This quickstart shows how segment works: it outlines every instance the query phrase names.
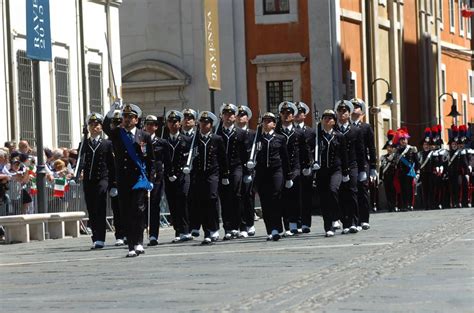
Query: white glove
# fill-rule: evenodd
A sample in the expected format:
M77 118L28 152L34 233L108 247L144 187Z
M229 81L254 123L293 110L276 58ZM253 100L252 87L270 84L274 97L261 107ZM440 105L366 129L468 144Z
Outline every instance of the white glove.
M255 167L255 163L252 161L248 161L246 165L247 168L249 169L253 169Z
M436 173L439 173L440 172L440 168L438 167L435 168Z
M292 188L293 184L293 181L291 180L286 180L285 184L285 188L289 189Z
M359 182L363 182L367 180L367 173L364 171L360 172L359 172L358 176L358 180Z
M349 175L346 175L342 177L342 182L344 182L344 183L349 181L350 179Z
M308 176L311 175L312 170L310 169L312 168L306 168L302 170L302 172L304 176Z
M320 165L319 164L315 162L313 165L312 169L316 171L320 169Z
M177 177L174 175L169 177L168 178L170 182L172 182L176 181Z
M183 173L185 174L189 174L191 172L191 168L187 166L186 165L183 169Z
M469 183L470 179L470 175L465 175L466 182Z
M250 184L248 183L252 182L252 176L250 175L245 175L243 179L243 182L246 184Z
M111 188L109 192L110 197L116 197L118 195L118 191L117 188Z
M468 167L470 174L472 171L472 167L470 164Z
M415 178L415 182L416 180L418 183L420 176L420 174L416 174Z
M230 184L229 179L227 178L223 178L221 181L222 185L225 185L226 186Z
M377 179L378 175L377 171L375 169L371 169L370 172L370 179L373 181Z
M440 173L442 173L444 169L444 166L440 166L439 169Z

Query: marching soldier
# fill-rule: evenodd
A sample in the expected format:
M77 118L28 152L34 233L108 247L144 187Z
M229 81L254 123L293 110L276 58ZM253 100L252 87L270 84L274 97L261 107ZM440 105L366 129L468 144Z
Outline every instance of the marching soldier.
M387 201L388 210L391 212L395 211L395 212L399 211L397 203L399 192L395 187L394 181L396 169L395 162L395 149L392 142L395 133L392 129L387 132L387 141L382 149L387 150L387 154L381 155L381 178L384 185L384 189Z
M360 99L354 98L351 101L354 107L351 117L353 125L357 127L361 130L364 148L364 161L365 175L359 175L357 184L358 190L359 220L359 225L365 230L370 228L369 220L370 210L369 181L368 179L363 180L363 178L369 176L372 185L377 183L378 174L376 170L376 152L373 128L367 123L363 122L363 117L364 119L366 105L364 101Z
M84 194L89 217L90 226L92 230L92 240L93 244L92 249L99 249L103 248L105 244L106 226L106 205L108 192L115 178L115 174L113 153L112 142L101 137L102 131L103 116L97 113L90 113L86 120L90 137L80 144L84 146L78 148L82 154L81 158L83 162L81 167L82 171Z
M433 149L434 145L432 143L431 128L429 127L425 129L424 137L422 141L422 151L418 152L418 157L420 166L419 171L419 179L421 182L423 206L426 210L432 209L434 205L433 200L434 187L433 184L434 163L432 157L435 150Z
M418 171L419 167L417 155L417 148L408 144L409 135L405 127L397 130L393 142L397 149L396 163L397 167L397 174L401 189L401 208L404 210L408 210L413 211L415 190L415 182L416 172Z
M255 169L256 173L255 181L260 198L265 226L268 235L267 240L277 241L281 238L281 234L283 230L282 223L282 208L280 202L283 185L288 189L294 186L292 182L285 137L275 133L276 119L275 114L268 112L262 116L262 133L258 135L255 148L257 152Z
M310 231L312 219L312 206L313 184L313 179L312 175L303 175L301 178L301 191L302 195L301 200L301 228L303 233L309 233ZM303 131L305 140L309 151L310 164L313 162L315 146L315 130L307 125L305 125L305 120L310 111L309 107L303 102L300 101L295 103L298 110L298 112L295 117L294 124L296 129L300 129ZM305 166L300 158L300 166L303 170Z
M183 121L181 124L181 134L192 142L195 134L196 125L197 113L194 109L186 108L181 112L183 115ZM195 207L195 203L192 202L188 191L188 206L189 222L189 226L191 230L191 235L194 237L199 237L200 222L199 209Z
M194 239L190 234L189 226L188 199L190 183L190 176L183 173L183 168L185 167L189 153L191 139L180 132L181 123L184 119L184 116L180 111L172 110L167 112L165 116L169 135L166 139L168 147L167 152L167 157L165 157L165 187L166 195L172 218L175 232L175 238L172 242L182 242Z
M109 187L110 191L109 193L111 202L111 206L113 213L113 223L115 231L115 240L116 238L115 246L124 246L126 238L125 231L124 221L120 214L119 201L116 178L115 174L118 169L115 160L115 154L114 157L114 166L115 170L114 175L114 180ZM113 129L120 126L123 120L122 117L121 110L115 109L113 114L110 118L110 128Z
M434 201L434 206L439 209L442 209L444 205L444 199L446 194L445 183L447 180L447 165L449 158L449 152L443 148L443 141L441 137L442 130L440 125L432 126L432 135L433 139L434 151L432 156L433 160L434 173L433 177Z
M104 122L104 130L112 142L116 159L117 170L117 183L120 209L125 222L126 228L127 241L129 250L127 257L135 257L145 252L143 246L144 215L146 196L146 191L153 189L148 179L154 177L153 154L153 147L150 135L136 127L142 112L138 106L134 104L126 104L122 111L123 122L122 127L118 127L114 129L110 129L109 113ZM110 116L114 114L115 106L112 106Z
M191 180L191 188L192 200L194 207L199 210L200 223L203 229L205 238L202 244L211 244L219 239L219 215L217 203L219 179L221 180L221 184L225 186L229 185L229 173L224 144L222 137L212 133L212 127L217 125L218 121L217 117L212 113L208 111L202 111L199 116L199 133L196 134L194 158L192 163Z
M167 148L167 142L163 139L155 135L158 129L158 118L152 114L145 117L145 131L150 135L152 143L154 155L154 167L155 171L153 179L151 180L153 184L153 188L150 194L150 207L147 206L146 224L149 228L149 241L148 246L154 246L158 245L159 230L161 217L160 212L160 207L163 191L163 165L165 156L165 152Z
M365 159L363 139L361 130L350 123L350 117L353 111L353 105L350 101L342 100L336 102L337 121L336 130L340 132L344 137L346 145L346 150L348 157L349 175L349 180L342 182L339 191L339 202L342 210L343 230L342 234L353 233L359 232L358 223L358 211L357 188L357 182L367 180L365 168ZM335 220L335 228L340 225Z
M466 125L459 125L459 135L458 146L461 151L461 154L465 155L468 167L462 178L462 185L461 190L462 194L461 199L462 197L462 207L469 207L470 202L469 197L469 192L470 178L472 166L470 169L470 160L469 149L465 146L468 142L468 129Z
M197 114L195 110L189 108L185 108L181 113L182 113L184 118L181 124L181 133L185 136L189 138L191 138L194 136L194 132L196 124Z
M349 181L349 170L347 159L347 153L345 139L342 134L334 130L336 119L336 113L332 110L325 110L322 115L321 128L317 130L318 132L319 161L320 167L317 172L316 178L317 180L317 188L320 195L320 203L324 224L324 228L326 237L331 237L335 235L335 230L332 223L340 217L337 215L339 211L339 188L342 180Z
M286 141L286 146L288 153L291 174L290 178L293 182L293 186L282 190L281 200L282 210L285 220L285 236L291 236L298 233L298 224L301 214L301 171L306 176L311 175L309 149L302 130L295 128L293 124L294 116L298 110L292 102L286 101L281 103L278 108L280 116L281 125L276 128L276 132L284 137ZM286 223L290 224L287 227Z
M458 148L459 136L458 128L455 124L451 128L450 136L448 144L450 148L449 152L448 169L448 177L450 189L450 205L454 208L458 207L462 207L462 180L464 176L468 171L468 164L466 154L462 154L462 150Z
M229 184L225 185L221 183L219 186L219 193L221 204L221 209L224 231L225 231L224 240L238 238L241 219L241 186L242 182L244 165L248 160L249 156L247 151L248 143L248 137L245 131L235 126L237 107L232 104L223 104L220 109L222 122L222 126L217 130L216 134L222 137L224 142L225 152L229 169Z
M254 223L255 219L255 193L253 183L255 171L246 167L245 172L248 174L243 176L241 190L242 199L241 203L242 221L240 227L240 237L255 236L255 231ZM257 132L249 128L248 123L252 116L251 110L247 106L239 105L236 121L236 126L246 132L247 152L251 152L252 145Z

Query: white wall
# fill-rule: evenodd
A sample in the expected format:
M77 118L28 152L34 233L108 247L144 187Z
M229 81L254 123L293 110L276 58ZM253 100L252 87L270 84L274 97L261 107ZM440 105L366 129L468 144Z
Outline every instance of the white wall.
M56 147L57 138L55 94L54 57L69 58L69 86L71 110L70 115L72 146L76 147L80 139L82 131L81 126L84 122L83 109L81 68L78 5L79 1L50 0L52 55L53 62L40 62L41 97L42 107L43 141L45 147ZM110 100L108 92L109 82L109 67L105 34L107 28L105 4L84 0L83 4L84 16L84 35L86 55L86 64L92 61L102 64L102 96L105 113L108 109ZM26 50L26 16L25 9L26 1L10 1L10 17L2 16L1 35L6 36L3 23L9 17L13 36L12 48L13 64L6 64L6 49L3 39L0 45L0 73L5 73L5 66L12 66L15 98L15 107L18 111L16 54L18 50ZM119 92L121 88L121 76L119 32L119 4L114 3L110 9L110 14L112 49L112 61ZM20 121L15 121L17 126L14 134L8 134L6 125L14 116L5 113L8 98L6 94L5 81L5 75L0 76L0 123L1 127L0 136L0 142L13 139L18 140L19 134ZM1 0L2 8L5 0Z

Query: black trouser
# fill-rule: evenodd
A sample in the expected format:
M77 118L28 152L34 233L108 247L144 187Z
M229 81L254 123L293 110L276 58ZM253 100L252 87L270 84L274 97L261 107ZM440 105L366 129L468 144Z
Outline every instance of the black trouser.
M107 178L97 181L84 180L83 184L86 206L88 211L90 227L92 231L92 241L105 241L106 227L106 207L108 187L108 182Z
M240 226L241 218L241 194L242 172L242 166L237 166L230 169L229 181L229 185L225 185L219 184L219 195L221 203L221 210L223 223L223 227L226 233L232 230L238 230Z
M190 181L189 175L180 174L174 182L170 182L168 177L166 180L165 187L166 195L168 203L171 216L173 221L173 225L175 232L176 238L182 234L188 234L190 230L189 229L188 201L188 196Z
M454 175L450 174L449 177L450 197L450 199L451 207L455 208L456 207L461 203L461 197L462 179L461 175L455 174Z
M339 194L339 201L342 213L342 217L343 227L347 228L358 225L358 211L357 188L358 168L351 168L349 172L349 181L341 183Z
M444 180L442 176L434 175L433 179L434 201L434 206L438 209L439 205L443 205L444 207L445 188L444 184Z
M240 227L240 230L247 231L247 228L254 226L255 210L255 192L254 185L253 181L249 183L243 183L242 181L241 188L241 205L242 219ZM255 179L254 174L252 178Z
M281 199L281 193L283 185L283 173L281 167L270 168L260 167L257 166L256 173L256 182L257 188L260 198L264 221L266 228L267 234L271 234L272 230L276 230L280 233L283 231L281 205L280 203Z
M162 197L163 189L163 182L161 181L159 182L154 182L152 191L150 193L150 208L148 208L148 194L146 199L147 201L146 205L147 209L150 209L150 217L149 234L150 238L152 236L158 239L159 233L160 221L161 217L160 212L161 214L161 209L160 205ZM148 211L146 211L144 215L144 224L148 227Z
M387 208L390 212L394 211L396 204L397 206L396 200L397 202L396 196L396 192L394 184L394 175L392 175L386 174L384 177L383 182L385 194L387 202Z
M207 172L196 172L191 179L191 190L193 206L196 211L197 223L203 227L205 237L210 237L210 233L219 230L219 214L217 202L218 198L219 173Z
M144 219L144 215L146 207L145 203L147 196L147 191L142 189L136 190L131 189L133 185L127 184L121 185L119 182L118 190L119 204L121 215L124 218L125 232L127 239L129 250L130 251L134 250L134 245L143 244Z
M114 197L109 198L111 199L111 205L113 213L113 223L115 230L115 238L118 239L124 239L125 235L125 232L124 219L121 215L120 209L119 206L119 199L118 195Z
M304 226L311 227L312 219L312 207L313 185L313 176L312 175L308 176L302 176L301 179L301 225Z
M429 172L421 172L420 175L421 186L422 190L423 206L426 209L432 209L434 206L434 190L433 185L434 179L433 175Z
M414 203L414 178L410 176L407 175L407 173L400 171L399 174L399 178L401 189L401 208L406 209L410 206L411 207L413 207Z
M362 223L369 223L370 209L369 183L369 181L370 177L368 172L366 170L367 178L365 181L361 182L357 181L357 188L358 210L358 223L359 227Z
M461 186L462 193L462 197L461 195L462 201L462 207L467 207L469 204L469 185L468 174L464 175L462 175L462 188ZM467 175L468 177L465 176Z
M332 170L324 167L317 171L317 189L320 196L320 206L323 218L324 224L324 229L326 232L332 229L332 222L338 219L336 215L338 211L339 203L339 188L341 184L342 180L342 175L340 169Z
M293 186L290 188L283 188L281 194L281 198L280 205L282 206L282 210L285 224L285 230L289 230L289 223L298 223L301 218L301 176L299 175L293 178Z

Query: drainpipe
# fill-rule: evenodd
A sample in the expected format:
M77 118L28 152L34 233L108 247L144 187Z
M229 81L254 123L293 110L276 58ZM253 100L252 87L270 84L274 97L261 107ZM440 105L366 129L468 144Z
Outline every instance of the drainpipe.
M10 116L10 132L11 140L16 140L16 134L15 130L17 117L17 113L15 109L14 98L13 73L13 69L12 44L11 29L10 8L10 0L5 0L5 10L3 15L5 19L6 23L6 34L4 31L4 42L6 42L7 59L6 61L7 73L5 73L6 78L7 88Z
M85 56L84 33L84 21L83 16L84 12L83 7L83 0L79 0L79 24L80 46L80 53L81 71L82 89L83 111L83 121L88 113L87 97L86 64Z

